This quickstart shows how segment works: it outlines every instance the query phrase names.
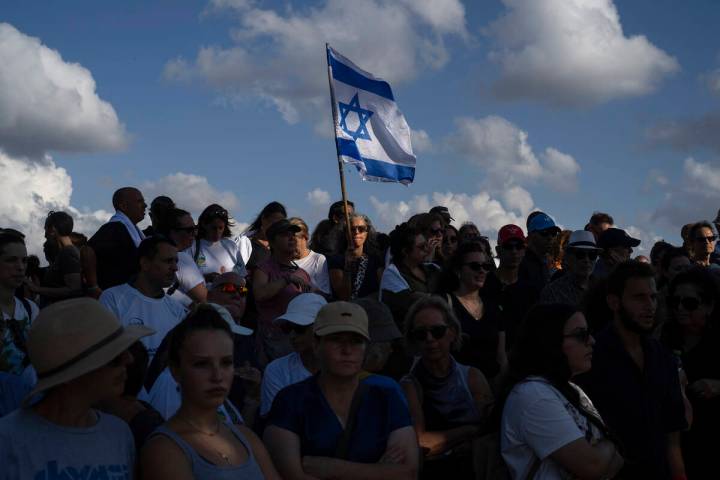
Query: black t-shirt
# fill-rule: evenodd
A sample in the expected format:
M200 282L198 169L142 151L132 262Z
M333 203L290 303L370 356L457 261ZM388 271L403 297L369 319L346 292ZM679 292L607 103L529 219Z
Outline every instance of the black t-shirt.
M481 296L484 309L482 317L477 321L453 293L449 294L453 311L460 322L463 335L463 343L460 351L453 354L459 363L476 367L489 379L495 377L499 372L500 367L497 361L498 334L504 331L504 327L498 306L486 296Z
M43 285L49 287L65 287L64 276L71 274L81 274L80 252L73 244L60 249L53 263L47 269L44 278Z
M362 282L355 298L361 298L378 292L379 288L378 270L384 267L383 263L379 258L372 255L367 255L368 261L365 273ZM345 259L344 255L331 255L327 260L329 270L344 270ZM356 272L351 280L351 284L354 288L357 274ZM357 272L357 267L352 271Z
M574 381L586 392L610 429L618 435L624 448L622 453L625 458L624 478L670 479L670 474L667 459L667 434L684 430L687 426L676 361L671 353L656 340L648 337L642 339L644 355L644 369L640 370L625 348L613 323L597 334L593 351L592 370L576 377Z
M485 284L481 290L481 297L488 300L498 306L502 318L502 322L506 336L506 350L511 350L517 337L523 320L527 312L538 300L539 292L527 285L522 284L518 282L508 285L504 285L497 277L494 271L488 274Z

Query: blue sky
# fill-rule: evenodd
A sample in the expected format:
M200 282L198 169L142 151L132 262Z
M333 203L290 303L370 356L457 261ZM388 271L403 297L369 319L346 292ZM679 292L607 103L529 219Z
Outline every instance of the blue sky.
M171 193L178 204L198 213L208 202L224 202L241 224L249 222L265 203L276 199L313 224L325 215L329 203L340 197L322 45L327 41L360 66L390 81L399 105L416 135L414 145L418 160L415 184L408 186L362 182L352 170L347 176L350 198L384 230L415 212L444 202L459 221L474 220L491 237L503 223L522 222L529 211L540 207L567 228L582 228L593 210L607 211L646 243L660 236L678 243L681 223L714 217L720 202L720 46L716 35L720 6L715 0L672 1L668 0L492 0L476 2L453 0L327 0L301 2L237 0L187 1L4 2L0 10L0 64L8 65L0 75L0 161L8 174L2 180L0 223L20 226L34 235L44 213L51 208L71 209L88 235L108 215L112 190L123 185L138 185L149 199L160 193ZM61 55L48 64L48 51Z

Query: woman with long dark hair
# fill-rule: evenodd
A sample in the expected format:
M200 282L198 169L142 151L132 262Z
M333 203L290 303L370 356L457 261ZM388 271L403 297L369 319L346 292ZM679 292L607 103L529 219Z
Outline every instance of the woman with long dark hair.
M274 223L280 220L287 218L287 213L285 207L277 201L267 203L251 224L236 240L240 250L242 257L250 272L252 278L252 270L265 260L270 256L270 248L269 241L266 235L267 229Z
M198 231L196 240L188 251L203 274L209 286L220 275L227 272L236 272L243 278L247 276L247 271L237 244L229 238L231 234L231 228L234 224L225 208L217 204L212 204L205 208L198 219Z
M602 419L585 393L571 381L574 376L590 370L594 340L590 334L584 315L572 306L556 304L534 306L526 316L521 332L510 359L510 388L502 409L501 432L501 452L513 479L614 478L625 462Z

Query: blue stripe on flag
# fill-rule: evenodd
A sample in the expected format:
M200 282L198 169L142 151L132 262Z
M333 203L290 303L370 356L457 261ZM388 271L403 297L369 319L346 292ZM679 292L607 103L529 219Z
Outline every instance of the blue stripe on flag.
M366 175L370 177L383 178L399 182L412 182L414 179L415 167L395 164L368 158L361 156L355 142L347 139L337 138L337 146L339 155L349 157L361 162L365 165Z
M328 52L328 58L332 71L332 75L334 79L343 83L388 99L394 101L394 98L390 86L387 82L368 78L342 62L338 59L330 52Z

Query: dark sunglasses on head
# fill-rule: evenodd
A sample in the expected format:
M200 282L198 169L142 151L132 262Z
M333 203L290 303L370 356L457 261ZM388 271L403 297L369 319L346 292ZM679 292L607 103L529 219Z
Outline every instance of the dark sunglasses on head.
M428 333L435 339L438 340L442 338L446 335L448 329L448 325L436 325L431 327L425 328L418 328L411 331L410 336L412 340L419 342L426 341Z
M465 263L462 265L466 266L472 270L478 272L480 271L489 272L492 270L492 264L488 262L489 263L471 262L467 262L469 263Z
M227 210L221 209L215 209L207 214L211 217L218 217L227 218L228 214Z
M711 243L716 241L718 237L716 236L718 235L712 235L710 236L701 237L697 237L696 236L695 241L705 243Z
M247 287L236 285L232 283L224 283L220 288L222 292L227 293L233 294L237 294L241 296L246 296L248 292Z
M366 226L352 226L351 225L350 230L352 233L364 233L368 232L368 227Z
M580 328L568 334L563 335L564 338L572 338L577 340L581 343L586 344L588 343L591 335L590 331L586 328Z
M695 297L681 297L673 296L668 299L668 303L673 310L676 310L681 305L686 312L692 312L698 309L702 304L701 300Z
M525 244L519 243L507 243L503 245L501 245L501 249L511 251L516 251L525 250L526 247Z
M598 256L598 251L589 249L570 248L572 253L576 259L581 260L587 258L592 261L597 260Z
M307 331L310 326L308 325L300 325L287 321L283 321L280 326L281 331L286 335L288 335L292 332L298 335L302 335Z

